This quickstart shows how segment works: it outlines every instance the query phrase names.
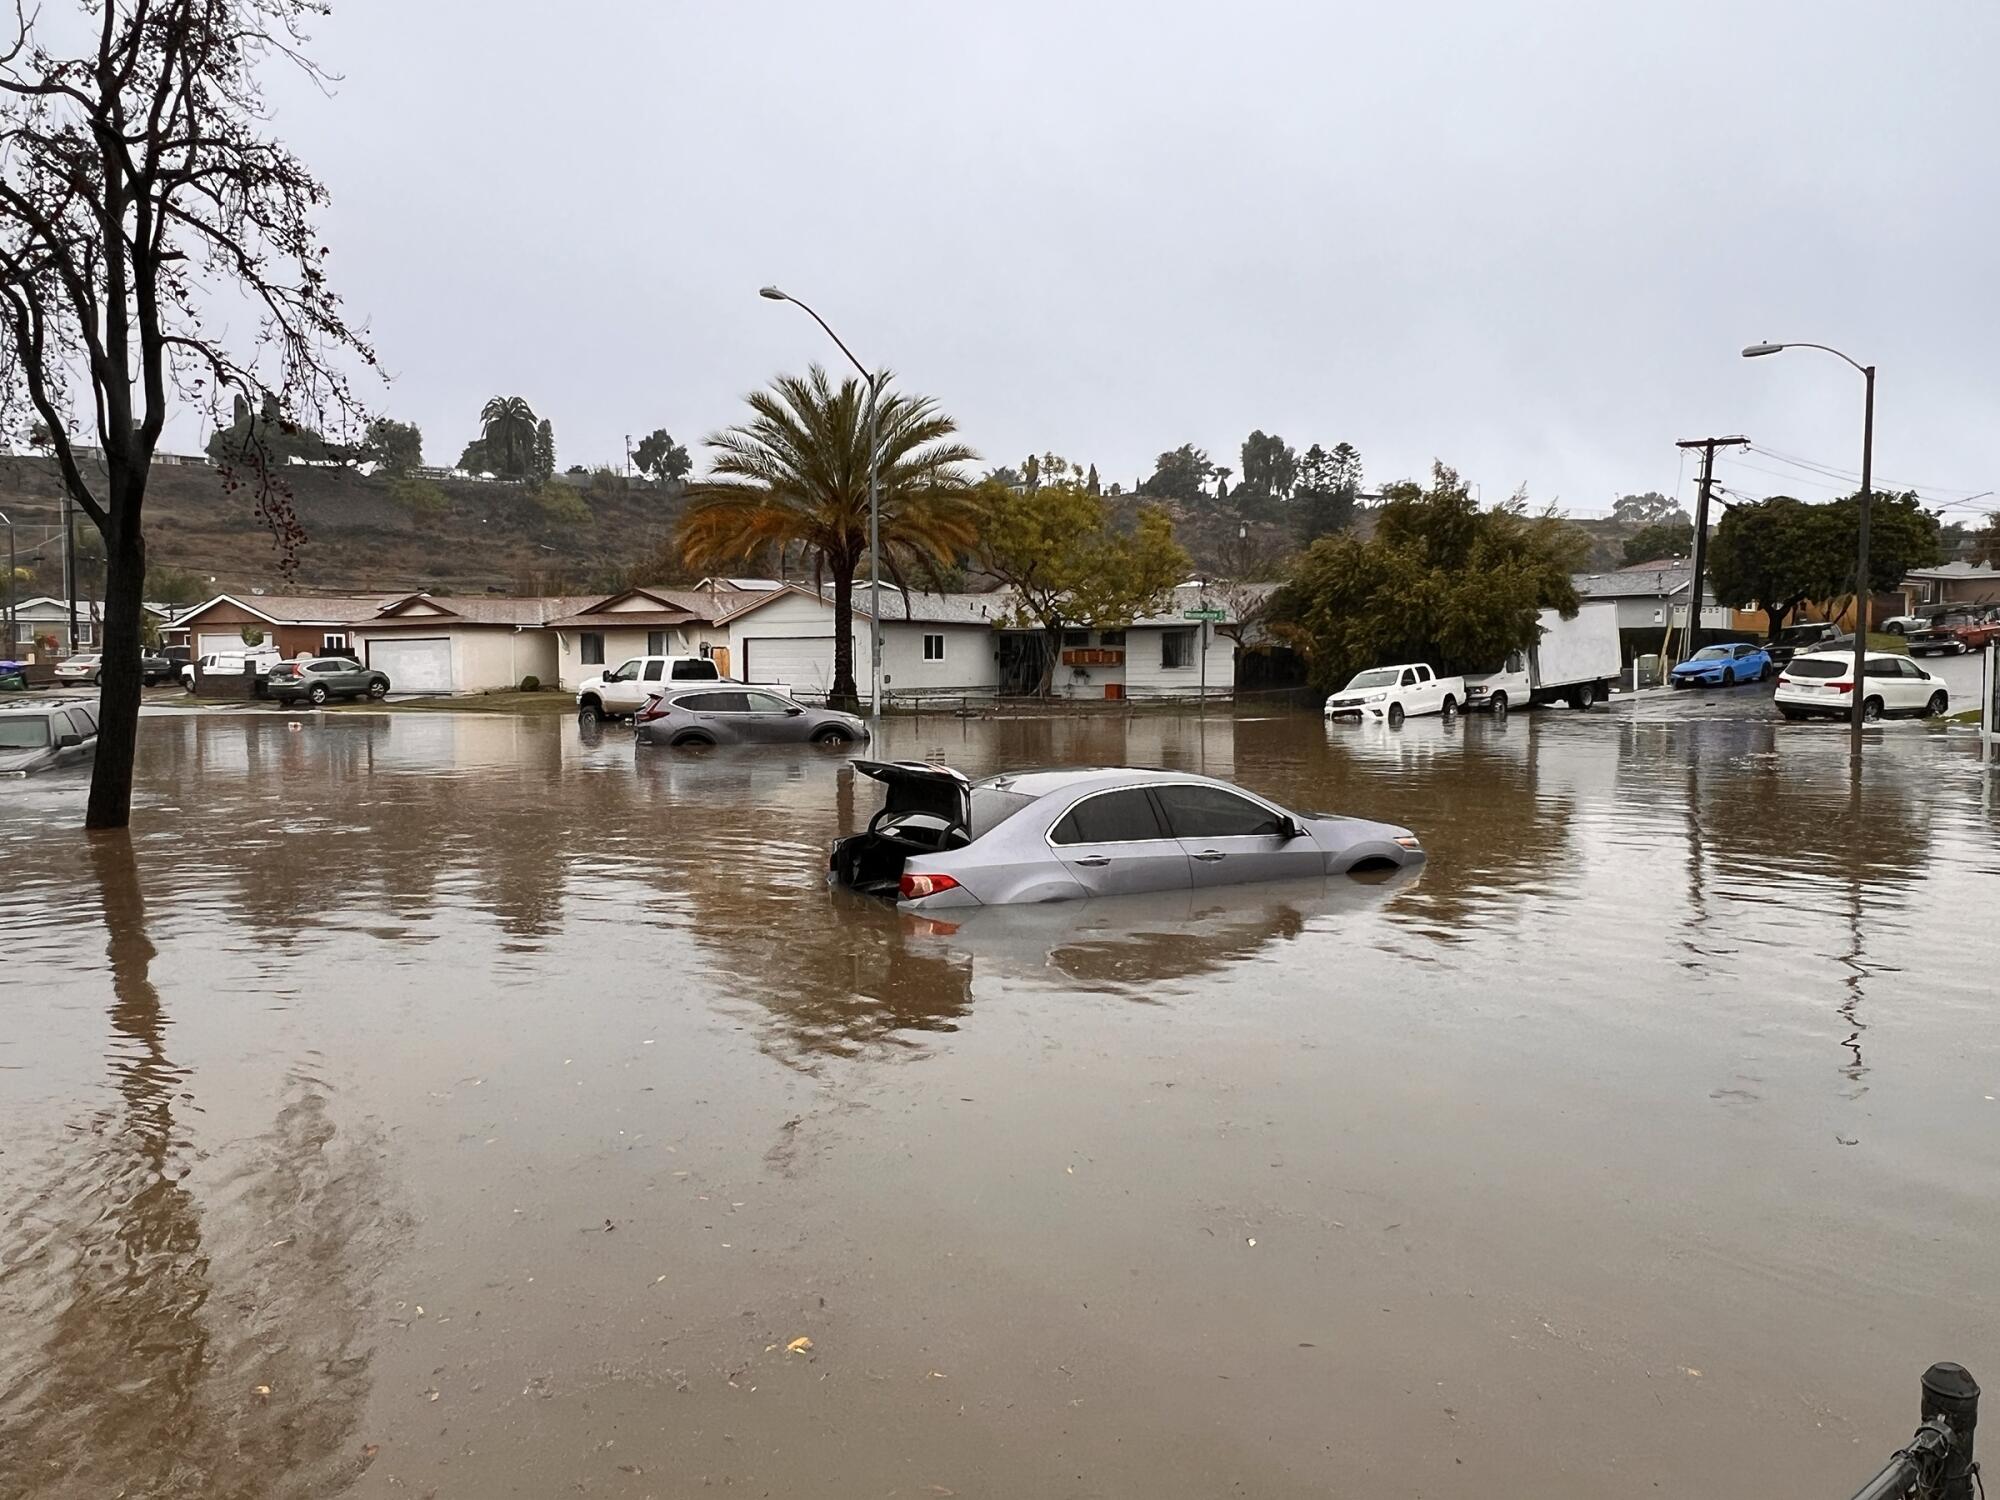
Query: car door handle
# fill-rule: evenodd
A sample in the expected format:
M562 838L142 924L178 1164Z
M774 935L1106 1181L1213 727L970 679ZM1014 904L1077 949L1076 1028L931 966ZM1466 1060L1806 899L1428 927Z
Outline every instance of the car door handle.
M1196 861L1211 862L1218 861L1226 857L1222 851L1205 850L1193 853L1189 856Z
M1075 859L1074 863L1081 866L1094 868L1108 866L1111 862L1111 857L1100 855L1094 856L1081 856Z

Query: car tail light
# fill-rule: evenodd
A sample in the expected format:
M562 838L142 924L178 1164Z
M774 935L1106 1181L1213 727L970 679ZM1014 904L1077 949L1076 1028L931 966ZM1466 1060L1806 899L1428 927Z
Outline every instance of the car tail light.
M654 696L635 714L635 723L649 722L666 716L668 711L663 697Z
M1850 681L1835 681L1827 685L1835 691L1844 693L1853 691L1854 684Z
M959 887L959 883L948 874L915 874L905 873L899 880L899 891L902 899L909 900L919 899Z

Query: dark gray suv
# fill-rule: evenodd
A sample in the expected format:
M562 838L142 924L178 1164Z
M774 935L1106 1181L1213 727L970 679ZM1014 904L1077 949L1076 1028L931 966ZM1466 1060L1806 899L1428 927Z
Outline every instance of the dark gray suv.
M747 743L806 743L837 746L871 738L865 721L854 715L803 705L772 690L731 683L719 683L698 688L688 687L654 695L634 717L638 743L692 748Z
M93 705L80 701L10 705L0 709L0 775L20 775L87 762L94 756L98 727Z
M390 680L385 674L363 666L352 658L326 657L313 659L280 662L271 667L266 683L267 694L280 702L291 702L303 698L316 705L323 704L331 697L382 698L390 691Z

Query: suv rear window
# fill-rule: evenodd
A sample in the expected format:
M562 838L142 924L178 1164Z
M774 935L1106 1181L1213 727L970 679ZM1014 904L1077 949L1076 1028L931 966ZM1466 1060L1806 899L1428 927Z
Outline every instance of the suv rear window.
M1851 668L1851 662L1825 658L1805 657L1794 659L1787 669L1787 674L1795 678L1829 679L1845 675Z

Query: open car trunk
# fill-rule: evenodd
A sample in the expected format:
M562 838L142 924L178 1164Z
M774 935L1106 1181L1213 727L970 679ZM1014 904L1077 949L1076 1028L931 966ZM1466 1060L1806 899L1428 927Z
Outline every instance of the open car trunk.
M890 763L858 760L853 763L858 771L884 784L886 791L883 807L872 817L866 831L836 840L830 855L830 879L865 893L895 897L907 857L960 848L971 841L971 783L962 773L945 766L914 762Z

